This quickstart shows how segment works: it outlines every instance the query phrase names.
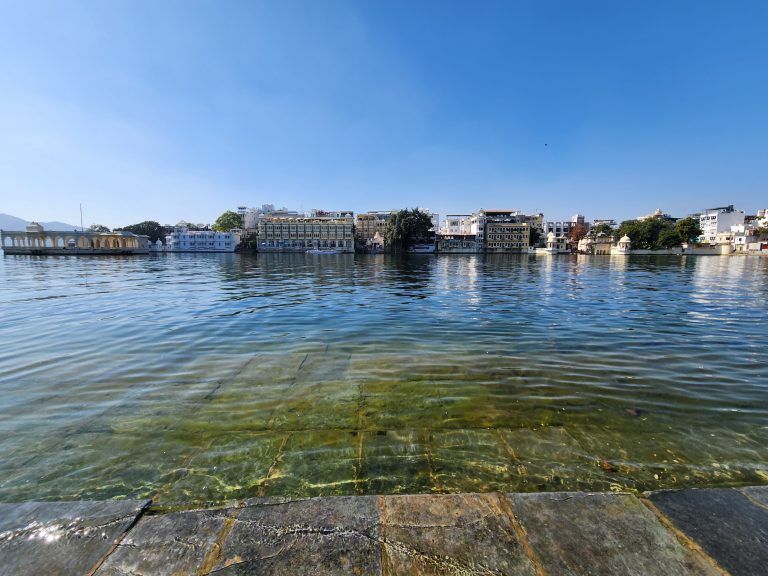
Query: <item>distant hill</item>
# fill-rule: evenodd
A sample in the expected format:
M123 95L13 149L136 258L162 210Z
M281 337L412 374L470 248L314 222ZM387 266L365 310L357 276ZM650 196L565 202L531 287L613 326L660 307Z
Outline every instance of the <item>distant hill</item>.
M29 223L28 221L22 219L8 214L0 213L0 229L8 231L23 231ZM45 230L60 231L67 231L79 229L79 226L56 221L50 222L38 222L43 226Z

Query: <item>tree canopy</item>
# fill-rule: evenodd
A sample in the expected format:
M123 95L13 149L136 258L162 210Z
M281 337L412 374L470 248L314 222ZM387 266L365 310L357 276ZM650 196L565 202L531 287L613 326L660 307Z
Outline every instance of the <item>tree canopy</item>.
M415 243L425 240L429 237L432 226L432 222L429 214L416 208L411 210L407 209L401 210L392 214L387 222L384 233L385 243L394 251L406 251Z
M149 237L150 242L154 243L159 239L164 242L165 240L165 228L155 221L145 221L140 223L131 225L116 229L115 231L121 230L133 233L139 235L145 235Z
M529 246L534 246L538 244L541 239L542 235L541 230L537 227L531 226L530 230L529 241Z
M91 224L86 230L87 232L96 233L108 233L112 231L107 227L103 225L99 224Z
M600 233L610 236L614 235L615 231L609 224L605 223L600 223L592 228L592 231L595 235L602 234Z
M213 230L224 232L227 232L233 229L242 228L243 225L241 216L233 211L226 211L220 215L212 226Z
M578 223L571 227L569 234L569 237L572 242L576 243L587 235L587 229L582 223Z
M676 247L684 243L694 242L701 234L701 230L696 219L688 217L674 223L664 218L652 218L641 221L631 220L622 222L617 231L618 236L628 235L631 239L633 248L648 249L666 249Z
M680 238L681 242L693 243L701 236L702 232L698 220L691 217L687 217L680 220L675 223L675 230Z

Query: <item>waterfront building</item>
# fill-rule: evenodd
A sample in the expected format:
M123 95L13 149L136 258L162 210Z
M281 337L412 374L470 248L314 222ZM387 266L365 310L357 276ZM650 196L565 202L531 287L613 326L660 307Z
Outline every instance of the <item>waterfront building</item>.
M240 239L239 231L221 232L210 230L190 230L186 228L177 228L166 236L166 245L164 251L169 252L234 252L237 245Z
M486 228L485 239L486 237L485 250L488 253L493 253L528 252L530 236L531 224L511 221L505 221L494 220L486 222Z
M583 225L586 231L590 231L590 223L586 221L584 216L580 214L577 214L572 217L570 221L551 221L543 222L541 227L544 234L547 235L551 232L557 237L570 237L571 229L577 225Z
M270 215L261 217L258 224L257 245L259 251L295 252L301 252L311 249L333 249L345 252L354 252L354 215L352 211L329 212L320 210L313 210L311 216L296 216Z
M468 254L478 253L483 251L483 246L477 239L476 234L438 234L436 237L437 252L442 253L470 253Z
M472 234L471 227L471 215L458 215L452 214L446 216L439 230L439 233L445 235L468 235Z
M52 231L45 231L43 226L35 222L31 222L24 231L0 231L0 243L5 254L10 255L117 255L148 254L150 249L148 237L124 231L106 233Z
M745 214L743 211L735 210L733 205L728 206L712 208L702 211L699 215L699 222L702 233L699 239L699 243L718 244L718 234L731 231L731 227L745 224Z
M265 216L294 218L304 216L304 214L294 211L290 211L285 207L276 210L274 204L262 204L261 208L249 208L245 206L238 206L237 212L243 220L243 228L246 234L253 234L257 231L260 218Z
M394 211L372 211L358 214L355 221L354 238L363 248L371 250L379 250L383 249L384 243L384 234L387 223Z

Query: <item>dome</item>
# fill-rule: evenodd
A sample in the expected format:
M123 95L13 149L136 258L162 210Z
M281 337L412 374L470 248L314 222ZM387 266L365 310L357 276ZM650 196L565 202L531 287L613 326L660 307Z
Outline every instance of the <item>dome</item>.
M626 235L624 235L619 241L619 243L630 243L631 241L631 239Z
M547 241L555 241L555 235L553 232L549 232L547 235Z

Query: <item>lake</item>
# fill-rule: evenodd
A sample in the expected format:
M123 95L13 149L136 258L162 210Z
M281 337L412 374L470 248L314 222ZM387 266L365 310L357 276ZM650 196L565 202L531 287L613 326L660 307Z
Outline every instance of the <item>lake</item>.
M768 259L756 257L430 256L263 254L181 254L143 257L0 257L0 501L91 499L153 497L158 505L179 508L256 496L578 490L642 490L688 486L725 486L768 483Z

